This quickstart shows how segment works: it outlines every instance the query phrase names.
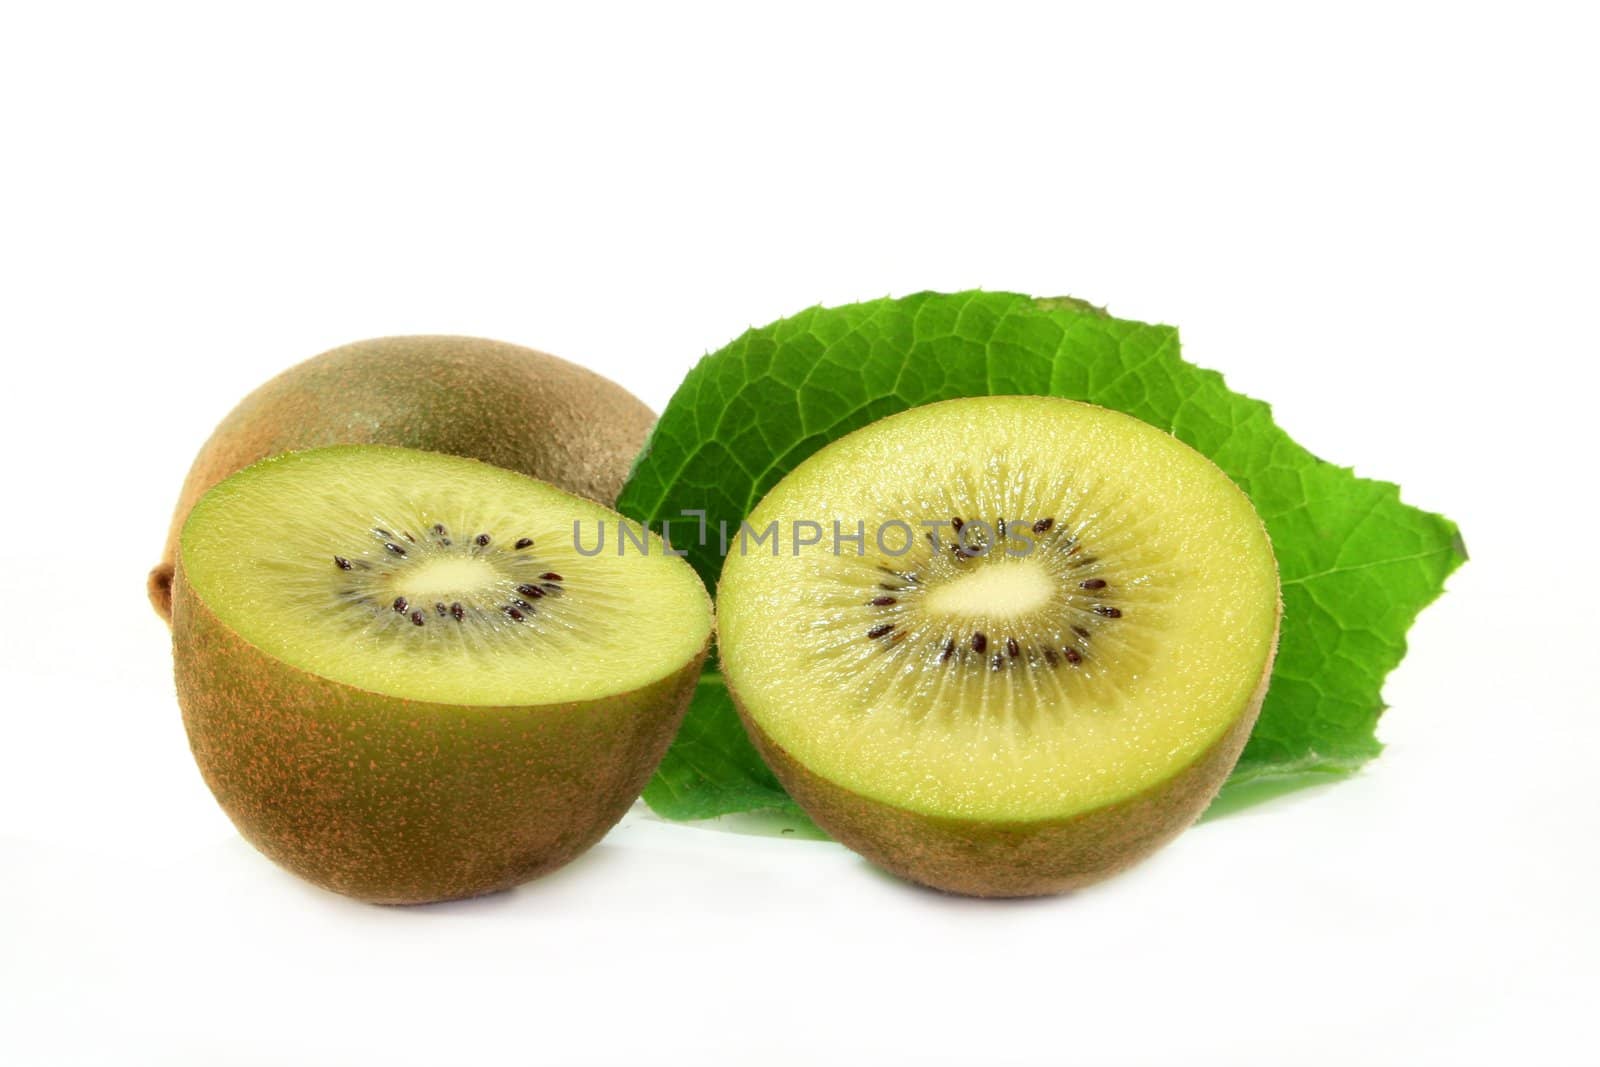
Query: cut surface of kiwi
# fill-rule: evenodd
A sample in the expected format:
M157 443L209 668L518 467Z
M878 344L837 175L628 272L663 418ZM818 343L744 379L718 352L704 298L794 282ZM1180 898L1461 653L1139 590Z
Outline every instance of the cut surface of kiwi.
M183 529L175 587L174 648L180 703L200 767L226 811L263 852L321 885L367 899L405 903L472 895L508 886L565 861L599 837L638 795L681 719L711 635L710 602L694 570L639 533L620 554L615 512L523 475L467 459L382 446L343 446L289 454L261 462L223 481L198 501ZM600 526L607 527L607 551L593 551Z
M266 653L292 667L385 695L465 705L556 703L593 698L646 685L676 670L704 646L709 622L703 590L688 568L663 555L580 554L575 544L575 521L592 547L598 526L615 521L615 513L535 480L475 462L405 450L372 447L318 450L259 465L201 500L184 529L183 562L189 584L223 622ZM681 620L681 625L651 625L657 619Z
M1280 601L1271 545L1247 497L1210 461L1171 436L1126 415L1067 400L1034 396L952 400L893 415L834 442L805 461L772 489L746 522L754 537L776 522L780 537L734 546L720 580L718 628L722 668L752 736L783 782L824 828L899 874L955 891L999 895L1045 892L1085 883L1126 865L1193 821L1228 772L1259 707L1275 646Z

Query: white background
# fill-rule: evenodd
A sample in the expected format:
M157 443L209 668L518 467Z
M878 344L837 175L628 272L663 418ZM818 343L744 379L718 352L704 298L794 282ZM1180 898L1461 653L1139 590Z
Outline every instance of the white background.
M0 356L3 363L5 606L0 619L0 1060L8 1064L911 1063L915 1064L1569 1064L1590 1061L1597 979L1597 641L1593 483L1597 269L1594 31L1574 4L1053 6L809 4L791 6L343 6L4 5L0 26ZM691 361L743 330L813 304L970 286L1089 297L1126 316L1181 325L1188 357L1274 404L1279 421L1314 452L1403 485L1409 501L1458 519L1474 557L1414 629L1410 657L1387 683L1386 754L1355 779L1205 823L1133 873L1071 897L1009 904L954 900L889 881L837 846L664 823L638 811L587 856L546 880L489 900L406 910L365 907L297 883L242 844L194 771L172 693L168 636L142 592L192 452L235 399L281 368L344 341L397 332L461 332L526 343L589 364L661 408Z

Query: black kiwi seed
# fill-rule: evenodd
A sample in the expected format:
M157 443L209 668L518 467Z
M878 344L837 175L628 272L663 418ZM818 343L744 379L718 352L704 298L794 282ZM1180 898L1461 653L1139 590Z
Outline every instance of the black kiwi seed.
M996 527L997 539L1004 542L1007 538L1007 531L1006 520L1002 518L997 521Z
M894 605L897 601L895 597L886 595L876 597L869 601L869 606L880 607Z
M517 591L525 596L532 598L537 598L545 596L544 590L537 586L529 584L521 584L516 587Z
M424 625L424 618L423 613L420 611L414 611L410 614L410 618L413 624L419 627Z
M415 543L415 537L408 531L402 531L402 535L407 542Z
M533 539L527 537L523 537L516 541L514 547L517 550L522 550L532 546L533 544Z
M1101 578L1092 578L1080 582L1080 588L1087 590L1097 590L1105 588L1107 584L1106 580Z
M373 532L382 539L387 540L393 540L394 535L388 531L380 528L374 528Z
M394 611L399 614L406 614L408 607L408 602L405 597L399 596L393 601L392 606Z
M490 536L486 533L480 533L474 540L475 544L481 547L485 547L489 545L491 540Z
M443 536L447 535L448 531L444 525L440 523L435 523L432 528L433 531L436 535Z
M407 554L404 548L393 542L389 541L384 544L385 549L394 554L403 557Z
M518 598L513 598L511 603L520 608L530 611L534 610L534 606L528 601Z
M990 667L992 671L998 671L1003 668L1005 661L1004 657L1000 654L996 653L991 660Z
M449 612L445 604L441 602L436 602L435 609L438 616L443 617Z
M1075 648L1069 646L1063 649L1063 654L1069 663L1075 666L1082 662L1082 654Z
M543 580L553 582L559 582L564 581L563 577L559 573L551 572L545 572L539 576Z
M959 533L964 525L964 521L958 516L952 518L950 524L955 532Z
M1006 652L1012 658L1017 658L1020 654L1020 647L1015 638L1007 638L1006 643Z
M503 610L512 620L521 622L524 618L523 613L514 606L506 606Z
M1073 626L1072 628L1073 632L1081 638L1087 640L1090 636L1089 632L1084 628L1080 626Z
M1054 667L1058 665L1059 661L1059 657L1053 648L1044 648L1043 656L1045 661L1049 666Z
M981 654L986 650L987 644L987 638L985 634L981 632L975 632L971 638L971 646L973 651Z
M953 639L947 639L941 651L939 658L939 662L946 662L954 655L956 646Z
M894 629L894 625L886 623L875 626L867 631L867 637L873 639L881 638L891 633Z
M1039 520L1034 523L1032 527L1034 533L1039 534L1043 534L1049 531L1054 525L1054 519L1048 517Z
M1113 606L1104 604L1098 604L1094 606L1095 613L1108 618L1120 618L1122 614L1121 610Z
M345 571L352 570L352 565L349 560L340 556L334 555L333 560L338 568Z
M465 614L464 607L458 602L454 602L450 608L450 612L454 619L459 622L464 620Z

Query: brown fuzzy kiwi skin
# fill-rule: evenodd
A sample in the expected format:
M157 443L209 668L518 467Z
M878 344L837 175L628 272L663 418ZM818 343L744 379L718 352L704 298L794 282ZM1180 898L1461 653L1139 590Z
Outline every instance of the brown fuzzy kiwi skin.
M156 611L170 623L174 566L178 537L188 513L204 492L227 476L271 455L335 444L383 444L460 455L527 474L610 507L655 422L655 413L620 385L556 356L503 342L460 336L397 336L357 342L337 348L292 367L250 393L218 425L197 456L183 485L160 562L148 575L147 592Z
M1268 687L1278 636L1275 628L1269 657L1250 702L1228 730L1186 767L1166 781L1122 802L1060 820L1020 822L990 822L926 816L859 795L810 771L774 742L749 715L730 679L727 685L749 736L782 785L817 824L837 840L876 865L904 879L957 895L1000 898L1048 895L1081 888L1121 872L1161 848L1199 818L1228 777L1253 729Z
M208 787L244 837L276 863L324 888L372 903L413 904L477 896L504 890L560 867L597 842L638 797L676 732L692 697L705 652L663 680L635 691L594 701L530 707L457 707L380 695L300 671L263 653L221 622L188 585L180 565L174 579L173 626L176 687L191 747Z

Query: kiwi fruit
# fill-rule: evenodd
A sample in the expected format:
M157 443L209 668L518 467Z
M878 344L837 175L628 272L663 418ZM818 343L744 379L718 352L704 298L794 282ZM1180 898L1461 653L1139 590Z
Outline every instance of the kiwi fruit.
M287 370L250 393L218 425L194 461L181 491L160 563L148 575L147 592L157 612L170 622L172 577L178 534L195 502L221 479L263 458L284 452L340 444L385 444L465 456L521 472L608 505L613 503L654 422L654 412L620 385L553 355L497 341L457 336L397 336L358 342L328 351Z
M1205 457L1164 432L1123 414L1060 398L1002 396L945 401L890 416L823 447L776 484L750 515L725 564L717 593L721 668L750 736L785 787L825 831L896 875L949 892L980 896L1027 896L1068 890L1111 875L1156 850L1199 816L1231 770L1260 710L1276 646L1280 605L1275 557L1248 497Z
M284 454L221 480L195 504L182 530L173 590L175 682L190 743L206 783L245 838L278 864L327 889L377 903L414 903L472 896L504 889L562 865L599 839L638 796L681 721L710 642L711 603L695 571L636 526L602 506L518 473L464 458L382 446L343 446Z

